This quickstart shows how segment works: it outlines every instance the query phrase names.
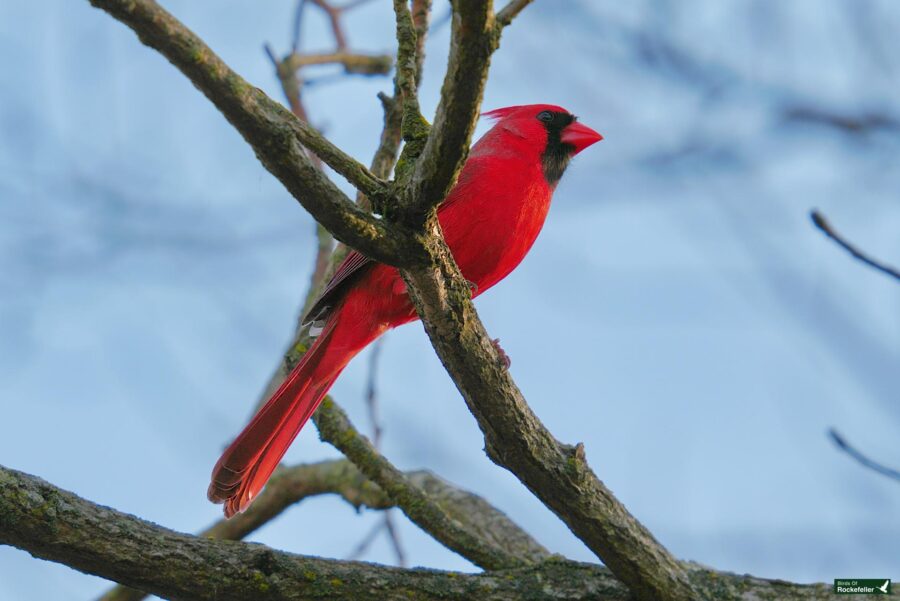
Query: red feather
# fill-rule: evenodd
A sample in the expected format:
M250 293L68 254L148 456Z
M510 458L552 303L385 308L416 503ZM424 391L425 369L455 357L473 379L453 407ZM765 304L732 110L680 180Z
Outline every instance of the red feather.
M547 157L554 152L564 168L568 158L602 138L597 133L577 123L566 110L554 105L525 105L493 110L483 114L498 121L473 147L456 184L437 212L446 240L465 278L476 285L474 296L482 293L509 274L527 254L544 224L556 181L547 181ZM224 502L226 517L244 510L258 494L304 424L308 421L337 377L351 359L385 331L417 318L398 270L373 261L354 251L345 259L308 314L308 319L325 322L321 333L293 371L221 457L213 471L208 497L215 502Z

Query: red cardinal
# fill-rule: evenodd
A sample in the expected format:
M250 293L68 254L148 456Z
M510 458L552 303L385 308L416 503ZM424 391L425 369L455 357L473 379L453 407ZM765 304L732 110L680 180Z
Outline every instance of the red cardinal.
M554 190L572 156L602 139L601 135L576 121L576 117L561 107L550 105L523 105L495 110L484 114L498 121L473 147L456 184L437 212L445 239L465 278L473 284L473 297L484 292L505 277L524 259L544 224ZM358 252L350 252L303 321L311 322L311 334L318 334L315 342L279 388L224 453L213 470L208 495L211 501L224 504L226 518L246 509L261 490L286 451L346 365L359 352L387 330L418 318L397 268L370 260Z

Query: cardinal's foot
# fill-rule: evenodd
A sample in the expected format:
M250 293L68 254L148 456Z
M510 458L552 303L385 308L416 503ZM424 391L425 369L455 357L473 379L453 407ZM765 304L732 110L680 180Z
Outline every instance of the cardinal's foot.
M502 365L507 369L509 369L511 365L511 360L500 345L500 339L498 338L492 340L493 345L495 348L500 358Z
M470 294L471 298L473 298L477 295L479 287L476 283L469 280L466 280L467 283L470 289Z

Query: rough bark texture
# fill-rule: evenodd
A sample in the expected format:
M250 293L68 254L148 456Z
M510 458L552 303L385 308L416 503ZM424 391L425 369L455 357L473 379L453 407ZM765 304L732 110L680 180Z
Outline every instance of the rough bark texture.
M493 601L629 600L628 590L602 567L561 560L550 560L534 566L475 575L419 569L399 569L358 562L319 559L275 551L262 545L200 538L172 531L135 517L87 501L32 476L0 467L0 544L11 544L43 559L60 562L84 572L115 580L146 592L175 600L243 601L253 600L342 600L377 599L386 601L415 599ZM714 587L718 599L766 599L793 600L830 598L830 591L823 585L806 586L742 577L699 569L693 572L698 581Z
M354 464L347 460L332 460L311 464L304 464L278 469L259 497L247 511L228 520L222 519L199 534L201 538L232 540L242 539L294 504L306 498L326 494L337 494L356 508L387 509L397 506L378 486L364 476ZM478 532L490 542L533 563L549 559L550 553L501 512L477 495L458 488L425 470L419 470L405 474L408 484L419 488L435 503L445 510L450 517L470 530ZM147 593L120 585L109 591L99 601L141 601Z

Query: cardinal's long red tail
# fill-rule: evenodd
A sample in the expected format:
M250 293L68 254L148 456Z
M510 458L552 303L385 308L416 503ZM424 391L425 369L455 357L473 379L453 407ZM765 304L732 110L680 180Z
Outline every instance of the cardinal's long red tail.
M228 517L244 510L260 491L301 429L312 415L349 359L344 352L328 352L335 325L333 321L328 324L302 359L282 384L222 455L213 470L207 498L216 503L225 503L224 514Z

